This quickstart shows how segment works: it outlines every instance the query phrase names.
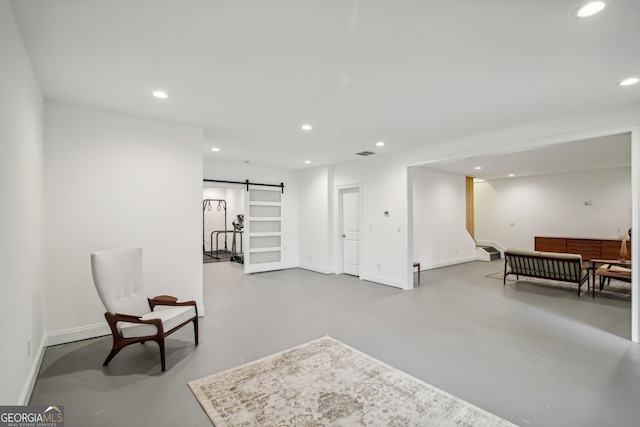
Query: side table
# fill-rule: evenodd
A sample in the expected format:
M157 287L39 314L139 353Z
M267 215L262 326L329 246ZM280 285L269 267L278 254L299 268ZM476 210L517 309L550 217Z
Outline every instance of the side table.
M600 276L600 291L602 291L605 281L612 278L627 282L631 282L631 264L629 261L615 260L593 259L589 260L592 278L592 298L595 298L596 276ZM623 267L621 268L615 268L617 267Z

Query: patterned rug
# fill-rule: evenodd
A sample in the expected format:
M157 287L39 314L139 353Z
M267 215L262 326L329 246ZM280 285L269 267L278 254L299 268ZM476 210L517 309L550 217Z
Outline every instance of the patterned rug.
M621 281L612 279L609 284L605 285L602 291L599 290L599 278L595 278L598 283L596 290L596 296L599 296L630 301L631 299L631 283ZM577 295L578 285L574 283L565 282L520 276L520 280L516 280L516 276L509 274L506 279L507 285L511 285L523 282L534 285L544 287L569 290ZM485 276L485 277L503 280L504 274L502 271ZM587 291L587 285L585 282L581 288L581 296L583 296L582 291L591 295L591 290Z
M336 340L327 336L294 348L188 383L190 387L215 426L422 426L513 426L515 425L454 396L385 364Z

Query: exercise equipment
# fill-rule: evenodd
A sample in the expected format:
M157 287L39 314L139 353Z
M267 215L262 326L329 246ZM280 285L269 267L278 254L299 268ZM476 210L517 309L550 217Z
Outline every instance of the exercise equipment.
M244 215L241 214L237 215L237 219L232 222L233 227L233 231L231 257L231 261L240 263L244 265L244 255L242 251L242 237L244 225ZM237 235L239 235L240 245L240 250L238 253L237 246Z
M203 199L203 236L202 240L203 244L203 255L216 259L220 259L220 253L229 253L228 246L227 233L232 233L234 230L226 230L227 220L227 204L225 199ZM206 228L206 211L212 212L214 206L215 205L218 212L224 211L224 230L215 230L211 232L210 251L206 250L205 242ZM220 250L219 247L218 236L223 233L225 237L224 242L224 249ZM213 251L213 240L214 232L216 235L216 252Z

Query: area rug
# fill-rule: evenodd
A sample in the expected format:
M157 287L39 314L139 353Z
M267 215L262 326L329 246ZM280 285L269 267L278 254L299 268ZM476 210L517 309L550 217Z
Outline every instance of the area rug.
M574 283L557 281L530 277L520 276L520 280L516 280L516 276L511 274L507 276L506 283L511 285L523 282L536 285L536 286L568 290L577 294L578 285ZM621 281L612 279L608 285L605 285L602 291L599 290L599 281L596 290L596 297L600 296L609 298L625 300L631 301L631 283ZM485 277L503 280L504 274L502 271L485 276ZM591 295L591 290L587 291L587 285L585 281L581 288L581 297L583 293Z
M189 386L216 427L231 426L456 426L513 426L515 425L467 402L387 365L330 337L321 338L250 363L189 382Z

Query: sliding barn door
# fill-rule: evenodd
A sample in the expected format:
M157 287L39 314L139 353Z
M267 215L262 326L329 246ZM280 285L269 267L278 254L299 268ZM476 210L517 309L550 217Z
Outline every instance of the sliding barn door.
M282 220L283 194L280 188L274 190L268 189L251 189L245 193L245 226L244 231L245 235L244 262L245 273L252 273L276 270L284 268L282 249Z

